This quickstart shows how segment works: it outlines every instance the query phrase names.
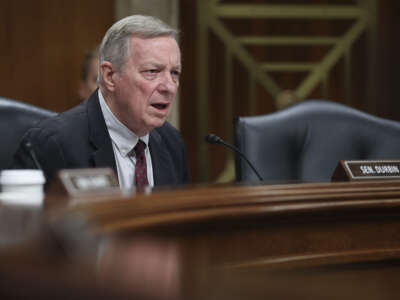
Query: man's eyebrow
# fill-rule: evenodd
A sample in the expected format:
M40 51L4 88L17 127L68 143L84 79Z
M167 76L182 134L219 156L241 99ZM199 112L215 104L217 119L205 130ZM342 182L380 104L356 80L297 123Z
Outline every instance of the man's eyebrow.
M164 68L165 66L166 65L154 62L147 62L140 64L140 68ZM176 69L180 71L182 70L182 65L180 64L173 66L173 69Z
M172 69L176 71L181 72L182 70L182 65L180 64L178 64L172 67Z
M153 67L157 67L158 68L162 67L162 65L154 62L143 62L145 63L141 63L139 66L143 68Z

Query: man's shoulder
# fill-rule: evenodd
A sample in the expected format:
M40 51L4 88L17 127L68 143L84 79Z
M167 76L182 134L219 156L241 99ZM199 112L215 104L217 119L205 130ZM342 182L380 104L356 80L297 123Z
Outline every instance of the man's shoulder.
M76 122L82 121L87 119L87 100L86 100L74 107L68 110L58 114L57 115L43 120L36 125L39 127L44 127L49 128L56 127L56 128L60 127L62 128L72 126L76 126Z
M59 122L63 122L67 120L79 118L82 118L87 112L87 99L79 104L47 120L48 121Z
M32 128L30 130L31 134L43 138L48 138L52 136L55 136L67 134L70 135L72 132L77 133L84 131L88 126L84 124L88 121L87 120L86 103L84 102L68 110L57 115L43 120L38 123Z

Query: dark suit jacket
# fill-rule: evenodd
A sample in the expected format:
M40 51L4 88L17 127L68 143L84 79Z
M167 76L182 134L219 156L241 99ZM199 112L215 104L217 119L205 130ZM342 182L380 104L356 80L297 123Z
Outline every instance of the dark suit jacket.
M111 141L99 103L97 89L91 97L72 109L41 122L25 134L14 158L13 168L35 168L34 162L24 146L29 140L49 182L59 169L78 168L111 167L116 173L116 164ZM155 185L177 185L190 183L190 176L187 161L186 148L179 133L173 126L166 122L163 126L152 130L149 137L149 145L152 161Z

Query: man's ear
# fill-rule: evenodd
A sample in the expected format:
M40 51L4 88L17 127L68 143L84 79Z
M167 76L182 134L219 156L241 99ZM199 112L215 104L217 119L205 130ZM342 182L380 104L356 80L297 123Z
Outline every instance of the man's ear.
M103 85L110 91L114 91L115 89L115 82L116 76L115 78L116 72L111 62L107 61L103 61L100 66L100 70L103 82Z

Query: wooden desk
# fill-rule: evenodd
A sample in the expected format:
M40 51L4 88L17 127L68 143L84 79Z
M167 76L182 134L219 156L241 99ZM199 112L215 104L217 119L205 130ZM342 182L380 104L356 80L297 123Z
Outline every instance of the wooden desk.
M114 252L112 258L116 261L124 257L128 262L142 240L149 241L157 247L156 255L173 250L173 258L179 269L177 290L187 297L202 299L241 299L245 298L264 299L267 295L291 299L308 299L310 295L330 298L340 297L346 299L391 299L397 290L400 269L397 265L400 261L400 182L396 181L244 186L213 186L190 188L174 191L160 191L147 195L86 199L57 199L61 204L48 209L47 218L52 228L71 253L97 253L101 241L108 240ZM116 265L112 267L113 274L119 274L117 267L124 268L129 264ZM117 275L115 282L121 282L125 280ZM125 277L130 271L124 270Z
M306 262L337 261L352 261L361 260L372 255L376 258L397 257L400 243L400 235L398 218L400 211L400 182L386 182L310 184L260 186L216 186L167 192L154 193L150 196L143 195L99 201L84 200L76 205L65 210L62 214L85 214L96 230L106 233L146 233L157 236L165 236L185 245L192 245L195 249L201 245L202 251L207 251L207 258L211 264L234 268L249 268Z

